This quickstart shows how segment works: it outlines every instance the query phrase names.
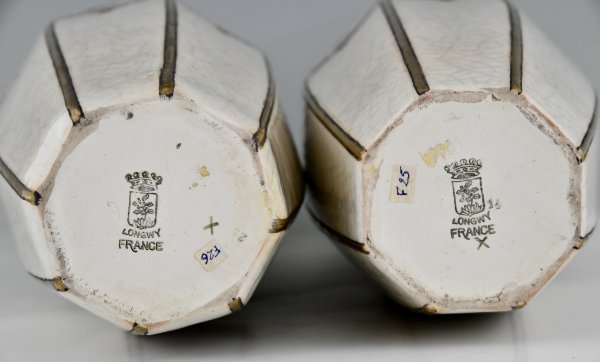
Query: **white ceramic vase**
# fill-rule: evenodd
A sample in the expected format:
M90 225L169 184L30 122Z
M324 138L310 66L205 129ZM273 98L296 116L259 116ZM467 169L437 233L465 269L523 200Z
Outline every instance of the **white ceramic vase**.
M385 1L370 12L339 47L309 76L307 83L307 169L310 192L309 209L320 225L338 242L342 250L374 277L396 300L410 308L430 313L448 313L501 311L522 308L580 248L595 226L598 176L598 140L594 140L596 96L589 82L527 17L502 1L457 0L453 1Z
M130 3L70 16L53 23L39 40L0 109L0 170L7 182L0 182L0 191L14 228L19 252L28 271L36 277L50 282L63 296L123 328L139 334L155 334L225 315L242 307L248 301L274 253L283 234L301 204L303 189L298 159L280 109L267 62L260 52L175 2L150 0Z

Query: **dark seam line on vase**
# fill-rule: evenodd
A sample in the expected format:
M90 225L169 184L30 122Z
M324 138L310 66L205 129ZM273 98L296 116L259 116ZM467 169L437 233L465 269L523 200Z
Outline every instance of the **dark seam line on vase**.
M367 245L349 238L332 228L327 225L316 217L316 216L313 212L309 210L309 213L313 219L317 224L326 234L330 235L333 239L341 244L361 253L368 255L371 253Z
M505 2L508 9L511 30L510 31L511 44L510 57L510 90L514 93L518 95L522 93L523 69L523 46L522 27L520 15L517 9L511 3Z
M45 35L46 43L48 50L62 93L67 110L74 125L78 124L85 116L81 106L67 65L55 31L55 24L53 23L48 26Z
M263 107L259 120L259 126L256 132L253 134L252 139L255 147L255 151L258 152L264 145L266 141L268 129L271 119L273 115L273 111L275 106L275 86L271 70L269 63L265 60L266 65L267 69L268 83L267 93L264 100Z
M415 90L419 96L431 90L429 86L420 63L417 57L396 10L390 0L386 0L381 3L383 12L390 27L402 56L403 60L412 80Z
M287 218L283 219L277 219L273 220L269 233L277 233L281 232L285 230L289 227L296 217L303 203L304 195L304 193L296 206L292 211Z
M578 162L581 163L585 160L590 148L595 136L597 126L598 110L597 111L598 103L598 99L596 95L595 99L594 108L591 121L585 134L580 145L577 150L577 154Z
M36 191L30 189L22 183L13 171L9 168L0 156L0 173L9 185L17 194L20 198L32 204L38 206L42 198L40 194Z
M174 95L177 51L177 30L178 24L176 3L172 0L166 0L166 18L163 55L163 66L161 69L159 81L159 96L170 98Z
M307 88L306 95L307 108L320 122L340 143L353 157L359 161L363 160L366 154L366 149L356 140L351 136L345 132L321 106L314 95Z

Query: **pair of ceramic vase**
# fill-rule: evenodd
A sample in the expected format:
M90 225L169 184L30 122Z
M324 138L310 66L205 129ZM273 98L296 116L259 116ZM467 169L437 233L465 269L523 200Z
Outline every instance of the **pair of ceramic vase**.
M592 87L566 58L523 16L503 1L389 1L375 6L343 43L308 78L306 92L306 174L305 178L280 108L268 64L259 51L174 2L149 0L121 5L64 18L51 25L35 47L0 110L1 194L13 227L17 248L29 273L52 284L63 296L125 329L141 334L154 334L212 319L240 309L249 299L283 235L302 204L305 179L309 188L309 213L337 244L405 307L429 313L504 311L523 307L582 245L595 226L598 142L594 142L596 98Z

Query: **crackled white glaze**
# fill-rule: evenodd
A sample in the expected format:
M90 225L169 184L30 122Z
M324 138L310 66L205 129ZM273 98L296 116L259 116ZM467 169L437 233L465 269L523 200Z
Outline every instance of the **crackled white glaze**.
M66 110L61 92L43 36L41 36L35 44L23 68L31 71L22 70L0 107L0 155L13 172L29 187L36 188L43 182L44 177L49 171L52 165L52 161L57 157L61 146L70 131L72 123ZM40 108L40 104L46 105Z
M417 56L423 67L423 71L432 90L476 90L484 88L505 86L510 70L509 60L510 48L509 34L510 30L507 7L503 2L497 1L492 2L473 0L461 0L449 2L433 1L395 1L395 6Z
M407 105L416 100L417 96L405 65L395 43L393 35L386 22L383 12L379 7L373 9L342 47L332 55L329 60L320 66L308 80L309 87L316 98L326 102L328 111L346 133L353 135L360 144L366 147L372 144L380 135L391 119L397 118ZM390 93L388 89L395 89Z
M226 121L247 132L254 132L258 126L258 121L268 87L268 71L263 56L251 46L228 34L192 11L186 11L186 7L181 4L179 18L179 47L188 50L179 54L176 83L176 92L192 99L199 104L204 104L207 110L217 117Z
M160 0L151 0L126 4L105 12L92 12L65 18L56 22L55 28L65 60L69 68L81 107L85 110L90 110L122 104L130 104L140 100L154 97L158 88L159 73L163 60L162 52L164 41L164 26L159 25L165 23L165 2ZM132 36L134 34L144 34L144 37Z
M270 136L268 138L259 155L262 164L276 164L277 168L266 170L263 174L264 179L269 189L283 194L283 198L277 200L273 200L272 207L274 215L279 219L284 219L297 210L294 209L302 202L303 196L303 182L302 171L294 144L290 132L278 103L276 103L274 109L274 115L269 125L268 131Z
M55 270L59 267L56 259L50 257L51 251L46 238L38 208L24 201L2 180L0 183L0 197L10 221L10 228L15 241L16 248L19 256L26 270L34 275L44 279L50 279L56 276Z
M307 111L306 132L306 162L309 167L308 182L311 187L310 210L317 213L321 220L337 230L344 230L345 235L351 238L360 239L364 232L361 220L361 209L359 200L361 196L361 173L360 166L356 161L313 115Z
M523 90L528 99L534 104L546 115L557 124L574 145L580 144L586 132L593 113L596 96L592 85L562 52L554 46L551 42L532 22L526 15L522 15L523 31Z
M582 208L583 212L581 232L582 236L586 236L593 231L595 226L598 215L598 207L597 203L598 197L598 186L600 183L600 166L599 162L600 158L600 143L597 138L591 145L587 155L588 160L582 164L582 171L583 175L582 184ZM596 137L598 137L596 132Z
M229 314L247 303L272 257L283 234L300 205L303 194L301 173L295 149L276 100L271 113L265 106L270 84L267 62L258 51L183 7L175 4L177 28L174 93L172 97L158 95L168 8L164 1L152 0L124 4L67 17L54 23L54 31L76 95L85 117L73 124L66 111L64 98L45 41L38 42L20 77L0 111L0 156L26 187L41 194L41 203L37 206L24 201L2 180L0 195L11 216L18 249L27 270L39 279L52 280L63 296L119 326L137 333L160 333ZM259 129L262 112L271 115L267 123L265 144L258 147L253 136Z
M308 91L318 99L321 109L335 121L346 135L333 135L307 106L307 171L310 182L309 206L316 219L334 234L340 248L369 273L401 304L430 313L480 312L510 310L524 306L549 281L581 246L582 241L595 226L597 212L593 201L597 192L598 139L593 140L589 151L581 141L591 124L595 95L588 82L523 15L521 32L517 22L511 24L509 8L503 1L393 1L390 7L397 15L416 58L416 66L410 62L405 42L394 42L380 7L375 8L350 36L308 79ZM511 92L511 60L516 60L510 32L523 40L522 94ZM349 139L359 140L366 149L365 157L355 158L341 145ZM430 87L416 97L414 75L422 75Z

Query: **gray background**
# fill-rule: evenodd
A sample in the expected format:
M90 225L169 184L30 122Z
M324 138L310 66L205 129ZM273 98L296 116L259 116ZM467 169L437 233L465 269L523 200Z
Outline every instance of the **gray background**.
M112 361L127 360L277 360L307 360L508 361L600 361L599 265L594 257L600 252L599 232L545 290L525 309L514 313L431 317L408 313L388 299L381 290L350 264L314 226L304 210L285 236L280 249L250 303L243 311L220 319L162 335L142 338L129 335L67 301L29 276L18 261L7 224L6 214L3 209L0 213L0 361L64 360ZM207 17L256 44L267 53L272 63L279 93L298 147L303 149L303 77L317 64L372 6L373 1L327 0L205 0L196 2L185 1ZM568 1L552 0L522 0L513 2L530 17L576 62L600 89L600 2L593 0ZM0 90L7 91L28 51L47 23L56 17L108 2L100 0L0 1Z

